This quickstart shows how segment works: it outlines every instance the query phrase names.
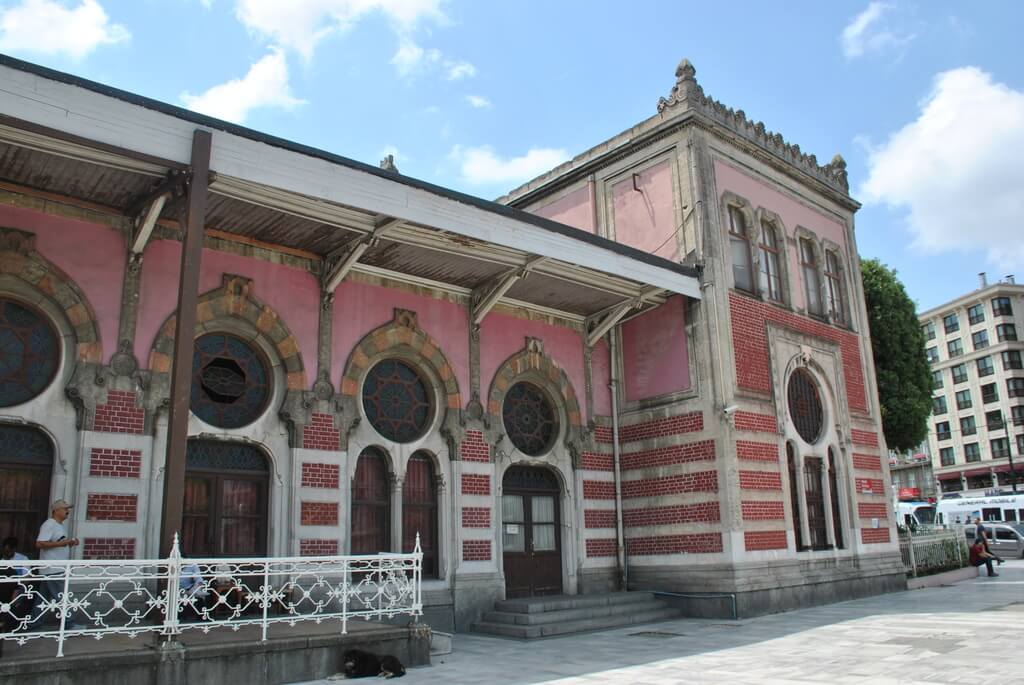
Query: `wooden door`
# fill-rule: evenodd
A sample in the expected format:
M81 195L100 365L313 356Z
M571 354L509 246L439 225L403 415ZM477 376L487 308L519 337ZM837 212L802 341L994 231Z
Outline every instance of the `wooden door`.
M403 484L402 524L403 552L412 552L415 546L416 534L420 535L420 545L423 555L423 577L438 577L437 538L437 494L433 463L428 454L416 453L409 459Z
M562 590L562 576L559 525L559 489L554 475L546 469L521 467L514 467L505 475L502 502L502 524L503 558L507 598L560 594Z
M363 452L358 459L352 487L352 495L351 554L374 554L378 552L390 552L390 480L388 476L387 458L377 450L370 448Z
M37 555L34 544L41 525L49 516L53 447L48 437L37 429L26 426L0 425L0 540L13 536L18 540L17 551L35 559Z
M269 482L265 457L256 448L237 443L192 440L188 445L181 542L183 555L195 557L262 557L267 553L267 510Z
M829 548L827 537L826 502L824 497L822 480L823 474L822 459L817 457L806 457L804 466L805 484L805 499L810 537L810 541L812 549L820 550Z

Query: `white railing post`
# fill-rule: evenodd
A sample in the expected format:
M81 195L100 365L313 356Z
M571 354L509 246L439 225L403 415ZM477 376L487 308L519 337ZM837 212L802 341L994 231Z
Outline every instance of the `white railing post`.
M165 604L166 610L163 631L163 635L180 635L180 628L178 622L178 616L180 608L180 584L181 562L178 533L175 532L172 542L172 547L167 562L167 583L165 591Z
M342 635L347 634L348 609L350 586L350 576L349 561L347 557L342 557Z
M415 539L414 554L416 555L414 561L414 611L422 613L422 595L421 597L422 588L423 553L422 552L419 531L418 530Z
M62 658L67 619L69 587L71 568L70 564L65 563L64 567L63 590L60 599L60 618L58 638L58 651L57 656Z
M262 619L262 634L261 641L265 643L267 639L268 621L268 613L270 601L270 589L269 574L270 560L265 560L263 565L264 569L263 580L263 585L261 593L263 606Z

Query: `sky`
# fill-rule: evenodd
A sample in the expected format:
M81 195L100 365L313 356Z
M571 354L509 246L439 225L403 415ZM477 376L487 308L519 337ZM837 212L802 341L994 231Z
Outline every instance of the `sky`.
M402 174L491 199L653 115L659 97L669 93L679 59L689 58L706 93L826 161L838 152L847 160L852 195L864 205L856 217L858 250L893 267L922 311L978 288L978 272L987 271L990 283L1014 273L1024 281L1024 54L1018 29L1024 22L1024 2L1005 0L971 3L932 0L915 2L816 1L701 3L678 0L523 0L505 3L455 0L0 0L0 52L373 164L392 153Z

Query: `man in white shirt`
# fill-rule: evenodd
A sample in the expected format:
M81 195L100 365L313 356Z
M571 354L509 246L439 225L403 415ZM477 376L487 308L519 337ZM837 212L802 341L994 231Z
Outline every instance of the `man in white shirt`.
M73 505L62 499L58 499L51 505L51 516L41 526L36 542L40 560L51 561L63 561L70 559L70 548L79 545L78 539L69 536L64 523L68 516ZM64 590L64 566L41 567L40 574L45 577L40 586L41 596L58 602ZM55 616L59 622L59 613Z

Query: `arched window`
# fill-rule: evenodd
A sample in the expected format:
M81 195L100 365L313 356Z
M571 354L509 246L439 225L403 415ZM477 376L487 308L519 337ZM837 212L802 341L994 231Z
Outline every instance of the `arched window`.
M790 497L791 513L793 521L793 526L797 552L806 549L803 543L801 517L800 513L798 483L797 478L797 461L792 442L786 442L787 463L790 489Z
M558 433L558 425L557 414L551 401L543 390L529 382L518 382L509 389L505 396L502 411L505 430L514 446L526 455L539 456L550 450Z
M403 523L403 552L413 552L417 532L420 537L420 543L423 554L423 575L429 577L437 577L438 573L437 538L438 520L437 484L433 462L429 455L418 451L409 459L403 485L402 519Z
M211 333L199 337L194 344L193 371L190 407L193 413L208 424L223 428L238 428L252 423L263 413L270 395L270 382L268 366L262 355L249 343L233 335L222 333Z
M269 481L269 468L266 456L257 448L246 443L193 439L188 441L186 452L186 474L181 541L183 554L202 557L242 557L265 556L267 547L267 512Z
M23 403L40 394L53 380L59 365L60 347L59 338L49 321L35 310L10 299L0 298L0 406L7 407Z
M844 549L843 529L840 506L839 493L837 482L837 474L836 455L833 449L829 446L828 453L828 476L831 495L831 502L833 525L833 530L836 549Z
M388 458L376 448L367 448L358 458L352 489L351 554L370 554L390 551L390 487L388 473Z
M820 436L824 425L824 411L817 384L812 375L804 369L798 368L791 374L787 389L787 400L790 417L800 437L809 444L815 443Z
M15 537L18 541L18 551L34 558L36 553L34 545L40 526L48 518L54 450L52 442L43 432L35 428L22 425L0 424L0 539Z
M800 238L799 243L800 258L807 302L807 313L822 316L823 312L821 293L821 287L815 250L813 241L807 238Z
M845 298L842 285L842 276L839 257L835 250L825 250L825 272L827 305L828 313L832 320L839 323L846 323L847 319L846 315Z
M428 386L412 366L397 359L388 359L377 363L368 373L362 389L363 408L370 423L377 432L388 440L401 443L410 442L422 436L428 426L431 416L431 404Z
M769 299L778 302L783 302L783 296L780 259L780 245L777 230L773 222L763 219L761 225L759 244L760 263L759 278L761 292Z
M754 292L754 283L750 242L750 233L744 213L738 206L730 205L728 209L730 248L734 281L735 287L750 292Z

